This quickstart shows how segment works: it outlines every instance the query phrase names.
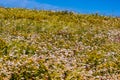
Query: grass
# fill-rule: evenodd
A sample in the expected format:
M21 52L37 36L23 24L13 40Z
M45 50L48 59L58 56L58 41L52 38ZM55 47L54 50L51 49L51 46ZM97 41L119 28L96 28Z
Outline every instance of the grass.
M0 79L3 80L59 80L86 80L90 79L92 80L105 79L115 80L120 79L120 23L120 19L116 17L104 16L103 16L96 14L91 14L87 15L83 14L77 14L72 12L64 11L53 12L53 11L36 10L32 10L16 8L0 8Z

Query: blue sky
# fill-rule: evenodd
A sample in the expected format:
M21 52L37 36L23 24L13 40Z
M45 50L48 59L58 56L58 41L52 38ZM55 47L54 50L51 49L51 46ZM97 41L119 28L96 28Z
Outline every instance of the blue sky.
M120 16L120 9L119 4L120 6L120 0L0 0L0 6L10 7L14 7L29 8L45 9L56 10L69 10L82 13L96 13L96 12L100 14L107 15L109 15Z

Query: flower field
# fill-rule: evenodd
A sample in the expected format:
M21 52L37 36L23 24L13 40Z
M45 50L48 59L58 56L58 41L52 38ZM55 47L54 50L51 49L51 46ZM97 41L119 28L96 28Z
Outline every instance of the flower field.
M56 11L34 10L15 8L2 8L1 6L0 11L0 80L120 80L120 18L107 16L104 16L96 14L81 14L65 11Z

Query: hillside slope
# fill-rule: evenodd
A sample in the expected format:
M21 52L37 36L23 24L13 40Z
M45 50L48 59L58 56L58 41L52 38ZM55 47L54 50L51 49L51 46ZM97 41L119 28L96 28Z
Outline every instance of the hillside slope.
M46 80L86 80L90 79L93 80L100 79L107 80L105 79L115 80L120 79L120 19L118 18L111 17L105 16L101 16L97 14L92 14L88 15L72 13L73 12L61 11L57 12L40 10L40 11L36 10L32 10L13 8L0 8L0 79L3 80L41 80L39 79Z

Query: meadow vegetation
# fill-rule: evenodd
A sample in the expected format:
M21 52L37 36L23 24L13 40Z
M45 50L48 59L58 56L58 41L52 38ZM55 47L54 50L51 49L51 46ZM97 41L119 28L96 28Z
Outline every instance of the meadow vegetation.
M56 11L58 12L53 11L37 10L33 10L14 8L0 8L0 80L108 80L106 79L113 80L119 80L120 78L120 18L107 16L103 16L98 14L80 14L72 12L66 11Z

